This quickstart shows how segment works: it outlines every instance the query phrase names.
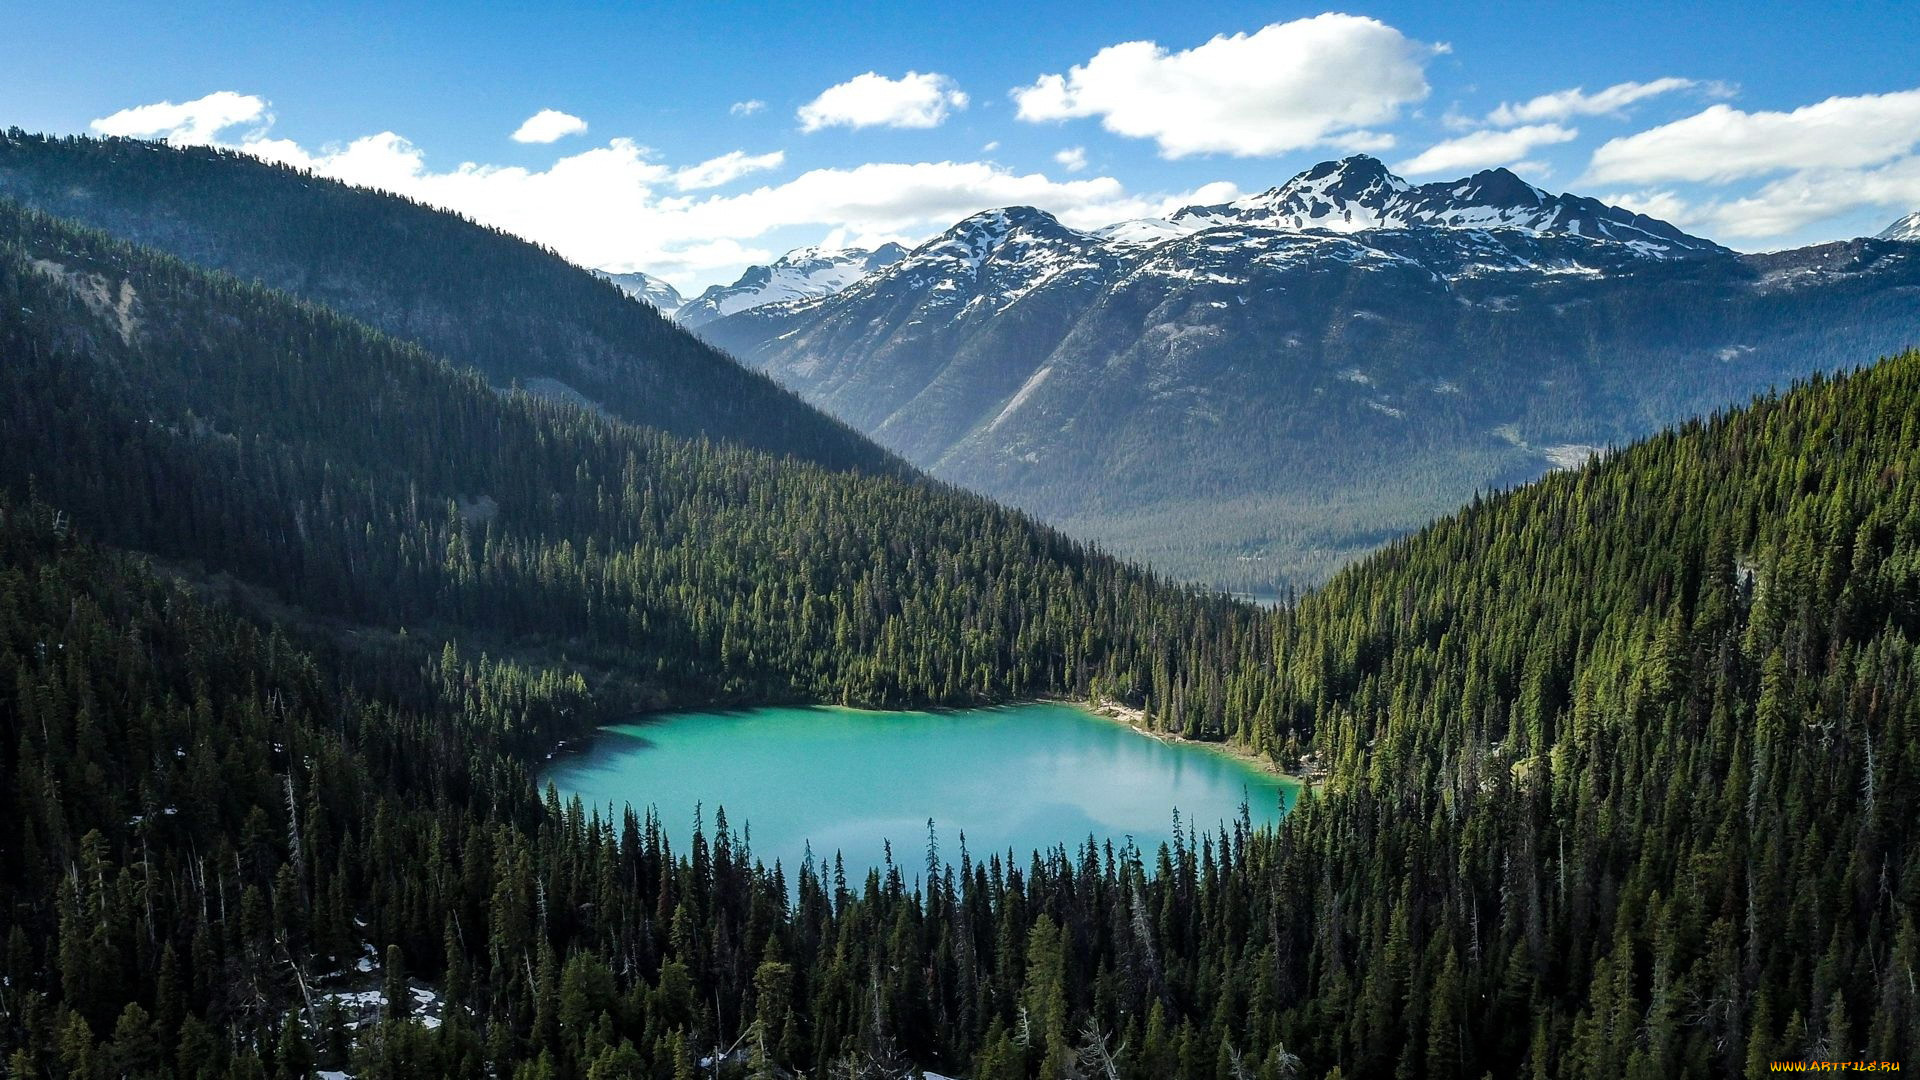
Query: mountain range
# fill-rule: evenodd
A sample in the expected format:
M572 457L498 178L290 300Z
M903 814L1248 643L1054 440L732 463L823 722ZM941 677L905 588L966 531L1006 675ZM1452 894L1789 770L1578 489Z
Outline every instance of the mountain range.
M1549 193L1500 168L1450 182L1411 185L1365 155L1317 165L1276 188L1242 199L1084 232L1030 206L980 212L835 293L749 307L698 325L699 334L941 478L983 491L1177 576L1260 593L1311 583L1348 559L1484 490L1511 485L1808 373L1920 341L1920 248L1876 238L1746 256L1653 218L1578 195Z
M792 250L769 265L750 267L730 285L713 285L677 310L677 320L689 329L738 312L778 302L831 296L870 273L891 266L905 256L907 249L896 243L887 243L873 249L857 248L835 249L809 247Z
M600 271L599 275L619 287L621 291L634 298L649 303L663 316L671 317L684 305L685 300L674 286L663 280L642 272L625 272L619 273Z

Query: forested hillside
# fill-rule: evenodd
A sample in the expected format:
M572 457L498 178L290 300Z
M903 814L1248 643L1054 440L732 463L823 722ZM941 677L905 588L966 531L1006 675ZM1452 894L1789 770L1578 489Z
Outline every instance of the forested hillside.
M1251 617L1225 601L1167 587L977 497L914 480L852 475L635 429L567 404L490 392L480 378L329 312L0 203L0 312L8 362L0 372L0 475L24 498L30 477L99 538L243 581L307 615L566 657L639 684L640 702L814 699L876 704L976 702L1106 687L1172 697L1183 653L1256 649ZM1225 705L1217 693L1204 705L1207 725L1220 731Z
M1274 614L1169 588L968 495L643 433L567 405L491 393L480 379L334 314L10 207L0 217L0 785L12 802L0 823L0 1042L12 1073L33 1076L306 1076L317 1066L365 1077L693 1077L718 1046L728 1075L1045 1077L1758 1076L1772 1058L1898 1059L1920 1043L1920 844L1920 353L1805 386L1461 510ZM1157 852L1087 849L977 862L950 836L862 883L821 864L765 869L719 816L691 842L634 816L609 822L537 797L528 756L633 700L965 701L1096 690L1125 697L1187 734L1236 740L1325 770L1324 786L1270 834L1239 828ZM381 989L392 1006L357 1012L337 996Z
M477 371L501 388L517 383L540 395L591 405L614 416L692 438L704 436L842 468L906 473L904 464L860 435L689 335L617 286L533 244L396 196L349 186L229 151L123 139L56 138L12 130L0 133L0 195L99 228L117 236L324 305Z

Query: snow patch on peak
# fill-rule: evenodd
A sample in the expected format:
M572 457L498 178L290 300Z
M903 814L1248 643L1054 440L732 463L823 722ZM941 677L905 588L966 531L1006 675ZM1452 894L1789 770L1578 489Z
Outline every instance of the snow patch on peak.
M1559 234L1627 245L1638 255L1656 258L1684 257L1722 252L1718 245L1686 234L1664 222L1585 197L1553 194L1530 184L1505 168L1489 169L1455 181L1413 185L1388 171L1376 158L1360 155L1319 164L1275 188L1222 205L1185 207L1164 219L1163 227L1171 232L1192 232L1234 223L1281 231L1353 233L1378 229L1511 229L1533 234ZM1126 223L1128 236L1150 235L1149 223Z
M679 308L676 319L691 329L733 313L772 304L834 295L866 276L894 265L906 256L906 249L897 243L888 243L874 249L854 248L836 249L813 246L793 249L771 264L749 267L732 285L713 286Z
M1920 242L1920 210L1901 218L1877 235L1877 239Z
M627 295L652 305L664 316L671 317L686 301L670 283L642 272L618 273L596 269L595 274L611 282Z

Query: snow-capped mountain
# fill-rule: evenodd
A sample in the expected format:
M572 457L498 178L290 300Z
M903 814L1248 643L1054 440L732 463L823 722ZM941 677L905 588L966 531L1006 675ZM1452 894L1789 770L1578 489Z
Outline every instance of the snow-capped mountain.
M816 298L835 294L873 271L893 265L907 253L905 248L895 242L870 250L858 248L841 249L803 248L792 250L768 266L751 266L732 285L712 286L681 307L677 319L691 329L719 318L762 305L804 298Z
M700 333L938 476L1017 504L1172 573L1245 587L1316 578L1340 560L1490 487L1509 484L1825 366L1855 362L1920 340L1920 307L1886 297L1920 285L1920 247L1871 239L1747 257L1643 215L1571 194L1550 194L1501 169L1446 183L1410 185L1366 156L1321 164L1258 196L1085 232L1029 206L978 213L835 294L763 304L705 323Z
M606 271L595 271L596 274L612 282L628 295L653 305L663 316L672 317L685 302L682 296L671 284L642 272L615 273Z
M1920 210L1895 222L1878 235L1878 239L1920 242Z
M1506 168L1489 169L1460 180L1415 186L1390 173L1379 160L1359 154L1344 160L1322 163L1278 187L1227 204L1186 207L1160 222L1171 236L1227 225L1251 225L1284 230L1353 233L1369 230L1434 228L1509 229L1537 234L1585 237L1637 245L1643 254L1659 257L1685 257L1724 250L1712 242L1688 235L1660 220L1569 193L1556 195L1528 184Z

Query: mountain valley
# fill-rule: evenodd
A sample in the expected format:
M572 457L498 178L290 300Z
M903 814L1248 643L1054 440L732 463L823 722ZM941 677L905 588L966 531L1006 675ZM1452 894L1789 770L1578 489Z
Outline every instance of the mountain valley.
M1311 584L1348 560L1481 491L1503 488L1801 376L1920 341L1920 247L1878 238L1743 256L1643 215L1532 187L1503 169L1414 187L1363 155L1314 167L1281 186L1248 198L1084 233L1030 207L981 213L834 294L755 306L700 325L700 334L938 477L983 491L1174 576L1263 594Z

